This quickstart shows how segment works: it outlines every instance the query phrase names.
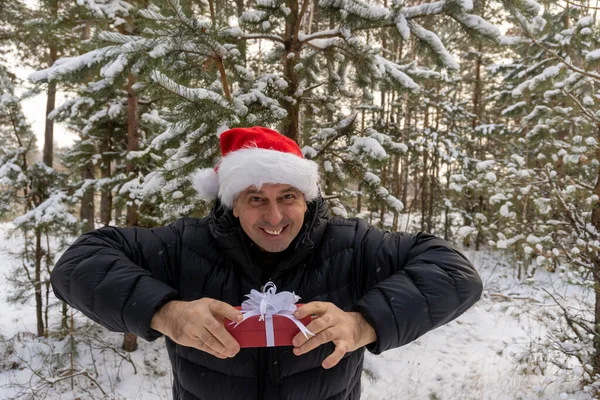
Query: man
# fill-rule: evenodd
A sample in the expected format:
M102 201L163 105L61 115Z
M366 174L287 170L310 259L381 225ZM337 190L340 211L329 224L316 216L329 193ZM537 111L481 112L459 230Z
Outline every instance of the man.
M181 219L168 226L153 229L131 228L103 228L81 236L63 255L53 270L51 279L56 295L110 330L133 333L149 341L164 335L174 374L173 392L176 399L359 399L364 348L376 354L408 343L430 330L457 317L481 297L482 283L469 261L445 241L423 233L413 234L383 232L357 219L327 218L326 206L318 191L318 169L316 163L305 159L295 142L268 128L235 128L220 134L222 158L216 168L199 171L193 182L201 197L217 200L208 217L201 219ZM232 306L240 305L253 288L259 290L268 281L274 282L279 291L293 291L307 304L297 309L295 317L314 316L307 328L316 335L308 338L299 333L293 340L293 347L274 347L242 349L225 328L223 320L241 321L241 313Z

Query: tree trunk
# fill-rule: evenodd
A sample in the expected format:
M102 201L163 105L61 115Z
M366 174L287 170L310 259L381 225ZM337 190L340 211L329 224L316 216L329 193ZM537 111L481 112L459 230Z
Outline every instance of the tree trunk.
M82 228L82 233L90 231L94 229L94 217L95 213L94 194L94 185L90 185L85 191L83 195L81 200L80 215L80 220L85 222ZM87 180L94 180L94 166L91 161L87 163L82 174L84 185Z
M423 154L423 173L421 185L421 231L425 233L428 229L427 224L427 211L429 191L429 179L428 170L429 154L426 149Z
M286 18L285 39L285 50L283 64L284 74L288 83L286 94L290 99L294 99L296 101L284 101L284 107L287 112L287 122L283 130L283 134L297 143L299 143L300 129L300 100L296 94L299 87L299 78L295 68L300 59L300 55L301 45L297 37L303 14L299 9L298 4L298 0L286 0L286 5L291 12ZM308 5L309 0L304 0L303 9Z
M386 204L384 201L380 201L381 205L380 212L380 226L383 230L384 225L385 211ZM382 178L381 186L384 187L387 185L387 164L383 166L381 173L381 180Z
M423 152L423 166L422 173L423 175L421 185L421 231L425 232L428 231L427 220L428 207L429 187L429 173L428 169L429 157L429 152L427 148L427 142L426 140ZM425 106L424 123L424 131L427 136L429 136L429 107L428 105Z
M137 337L135 334L129 333L125 333L124 336L123 340L122 349L126 351L131 352L135 351L137 348Z
M600 374L600 257L592 252L590 252L592 258L593 264L594 289L595 295L594 322L594 329L595 333L593 341L594 343L593 369L594 374ZM598 230L600 230L600 206L597 201L592 211L592 216L591 221L593 226ZM600 196L600 172L599 170L594 190L595 195ZM597 132L597 139L600 140L600 124L596 126ZM600 161L600 149L596 148L596 159Z
M362 182L363 181L359 182L357 190L359 192L357 196L357 213L358 215L361 211L362 207L362 194L360 193L362 190Z
M139 150L138 116L138 99L133 87L136 81L134 76L131 73L128 78L128 84L127 88L128 98L128 152ZM133 334L125 332L122 346L123 350L131 352L137 350L137 337ZM138 224L137 205L133 203L127 206L127 227L133 227ZM127 160L126 166L127 176L131 179L135 176L136 170L133 160Z
M111 165L111 158L105 154L112 150L112 136L113 130L112 123L109 121L107 128L106 134L101 144L102 161L100 165L100 171L102 180L108 179L112 176ZM110 224L113 204L111 185L104 184L101 188L100 220L102 225L106 226Z
M131 73L128 78L127 95L128 93L128 152L137 151L139 147L138 116L138 99L133 87L136 81L135 77ZM137 206L133 201L132 204L127 206L127 226L132 227L138 225L137 210ZM127 160L126 165L126 171L129 179L133 179L136 172L134 161L130 160Z
M43 163L51 168L53 167L53 132L54 122L47 117L55 109L56 97L56 85L53 81L48 84L47 94L46 115L44 148L43 153ZM57 58L57 51L55 46L51 46L50 50L51 66Z
M42 242L42 233L40 228L35 228L35 271L34 280L35 300L36 308L37 330L37 336L40 337L45 336L46 333L44 328L43 311L42 286L41 277L41 267L43 255Z
M400 183L401 185L400 178L399 170L400 164L400 155L394 155L393 168L392 174L393 184L392 188L394 197L397 199L399 198L400 188ZM398 222L399 216L397 211L394 211L394 217L392 227L392 231L395 232L398 230Z

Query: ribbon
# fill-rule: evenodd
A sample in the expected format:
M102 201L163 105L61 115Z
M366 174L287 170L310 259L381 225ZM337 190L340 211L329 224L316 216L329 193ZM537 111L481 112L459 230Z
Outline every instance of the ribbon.
M241 311L243 315L243 320L236 324L234 328L242 323L250 317L259 316L259 321L265 321L265 326L267 346L274 347L274 338L273 315L278 315L287 318L293 322L308 340L309 335L314 336L301 321L296 318L293 314L297 307L295 303L301 298L292 292L284 291L276 294L276 285L272 282L268 282L264 287L262 293L256 290L252 289L250 294L245 296L249 298L243 302Z

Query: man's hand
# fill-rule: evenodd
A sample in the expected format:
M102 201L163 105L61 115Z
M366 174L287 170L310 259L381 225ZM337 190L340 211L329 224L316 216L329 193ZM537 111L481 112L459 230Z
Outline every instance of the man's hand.
M317 315L307 327L315 336L307 338L300 332L293 338L294 354L300 355L308 352L327 342L333 342L336 346L335 351L324 360L322 364L323 368L328 369L334 367L343 357L345 353L354 351L377 340L376 332L360 313L354 312L344 312L332 303L326 302L312 302L297 308L294 315L298 320L310 315Z
M227 303L208 298L189 302L179 301L172 301L166 304L157 311L153 317L151 324L151 328L160 332L171 338L175 342L184 346L193 347L222 359L235 356L240 350L239 344L224 327L223 319L227 318L236 323L243 319L241 312Z

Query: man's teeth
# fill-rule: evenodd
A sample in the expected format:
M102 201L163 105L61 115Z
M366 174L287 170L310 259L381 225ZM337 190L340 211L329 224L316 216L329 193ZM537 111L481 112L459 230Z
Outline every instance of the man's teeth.
M283 228L282 228L278 230L270 230L264 229L265 231L266 232L271 235L278 235L282 232Z

